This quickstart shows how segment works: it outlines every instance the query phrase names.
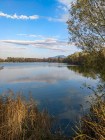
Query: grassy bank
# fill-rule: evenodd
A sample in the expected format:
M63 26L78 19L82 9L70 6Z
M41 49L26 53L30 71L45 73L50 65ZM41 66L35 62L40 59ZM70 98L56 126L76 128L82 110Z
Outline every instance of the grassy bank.
M10 97L4 96L3 95L0 99L0 140L70 140L72 139L70 138L65 137L67 136L62 135L62 133L58 131L55 131L55 133L52 133L53 124L54 122L54 118L50 116L49 115L46 111L40 112L39 112L35 103L31 100L27 102L20 96L15 97L11 96ZM75 132L76 130L76 134L74 138L71 138L74 140L104 140L105 138L105 99L103 95L99 95L95 93L95 97L94 100L92 100L89 112L88 114L83 116L80 122L80 126L76 127Z
M94 91L94 97L91 98L91 102L89 102L90 106L89 112L88 114L83 116L80 121L80 125L81 126L77 127L76 132L76 137L75 135L74 140L105 140L105 93L101 91L101 93L96 93L98 92Z
M48 115L49 114L45 111L39 112L35 103L31 100L28 102L26 102L21 96L13 97L15 96L6 97L8 96L3 97L3 95L0 99L0 140L54 140L65 139L65 137L61 136L62 135L58 132L56 133L52 133L52 129L54 121L54 118Z

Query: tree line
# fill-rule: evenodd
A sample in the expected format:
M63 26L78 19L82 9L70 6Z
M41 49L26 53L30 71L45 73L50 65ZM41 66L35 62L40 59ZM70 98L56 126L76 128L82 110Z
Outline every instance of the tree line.
M95 52L97 51L91 52L84 51L80 52L77 52L71 55L69 55L65 60L64 58L64 62L66 62L70 64L80 65L91 66L95 66L93 65L99 66L100 66L100 67L105 65L105 49L99 51Z
M63 62L64 59L62 58L58 58L60 57L56 58L28 58L16 57L18 58L14 57L8 57L5 59L0 58L0 62Z
M105 65L105 49L102 49L102 50L95 52L97 51L91 52L83 51L81 52L77 52L68 56L65 58L58 58L60 57L56 58L25 58L19 57L21 58L16 57L18 58L14 57L9 57L5 59L0 59L0 62L54 62L63 63L67 63L73 65L78 65L93 66L100 66L100 68L102 64L102 66ZM101 63L102 62L104 63Z

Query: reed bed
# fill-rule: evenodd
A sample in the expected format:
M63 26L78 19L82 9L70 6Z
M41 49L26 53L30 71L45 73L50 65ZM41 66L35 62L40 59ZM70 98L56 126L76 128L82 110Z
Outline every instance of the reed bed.
M55 119L49 115L47 111L42 111L41 113L38 109L36 104L32 100L28 101L26 101L20 96L1 96L0 99L0 140L105 140L105 99L103 95L100 96L96 94L95 98L93 99L92 97L91 107L90 105L89 113L85 115L81 118L80 125L81 126L76 126L75 133L76 131L76 135L72 138L64 136L61 131L52 131L53 126Z
M40 112L38 110L36 105L33 101L27 102L24 100L23 100L21 96L13 97L9 97L5 96L0 98L0 140L43 140L52 139L51 129L52 123L52 117L50 117L46 111Z
M104 94L100 95L99 96L96 92L95 94L95 98L92 97L92 100L91 105L89 111L89 113L88 114L83 116L81 119L80 126L78 127L77 125L76 129L77 127L76 135L73 140L105 140L105 98Z

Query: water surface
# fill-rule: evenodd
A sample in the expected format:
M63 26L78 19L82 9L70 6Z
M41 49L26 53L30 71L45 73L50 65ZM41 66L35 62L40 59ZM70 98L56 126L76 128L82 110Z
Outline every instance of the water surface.
M98 80L97 79L96 81L97 77L93 77L90 75L79 73L75 70L75 66L70 66L66 64L60 63L2 63L4 64L0 64L0 68L2 65L5 68L0 70L0 93L6 93L9 89L14 90L15 94L20 91L20 92L24 92L22 94L28 98L30 91L32 96L34 100L35 99L40 109L46 108L50 114L51 114L59 118L61 124L65 126L68 124L73 125L78 119L81 115L82 110L81 109L81 105L84 105L84 109L86 110L88 106L86 104L87 99L88 101L88 96L92 94L91 91L86 88L82 88L84 83L95 87L97 84Z

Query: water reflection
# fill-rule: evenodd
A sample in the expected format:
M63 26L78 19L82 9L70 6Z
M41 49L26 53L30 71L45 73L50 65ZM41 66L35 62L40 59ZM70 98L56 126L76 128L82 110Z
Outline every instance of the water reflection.
M88 108L86 101L89 95L91 95L91 91L88 91L90 90L84 88L84 89L80 88L84 82L93 86L96 86L98 81L97 76L91 70L89 74L89 72L84 70L80 67L69 66L65 64L51 63L13 63L15 64L10 63L6 63L5 65L4 63L4 68L0 73L0 93L2 93L9 89L11 89L16 92L19 91L23 91L23 95L27 97L28 97L29 91L31 91L33 99L37 100L38 105L40 109L47 108L50 114L54 115L54 116L58 117L62 124L66 126L69 122L71 126L77 120L78 120L81 115L81 105L84 105L84 109L87 110Z
M3 70L4 68L4 66L0 66L0 70Z
M105 66L104 66L101 68L100 68L97 66L90 68L92 67L80 66L68 66L67 65L68 69L80 74L85 77L95 79L100 79L100 82L105 83Z
M71 70L82 75L83 76L88 78L91 77L92 79L96 79L97 77L97 76L95 72L91 70L86 68L87 67L79 66L67 66L69 70Z

